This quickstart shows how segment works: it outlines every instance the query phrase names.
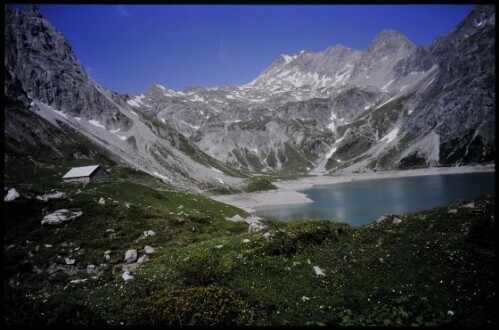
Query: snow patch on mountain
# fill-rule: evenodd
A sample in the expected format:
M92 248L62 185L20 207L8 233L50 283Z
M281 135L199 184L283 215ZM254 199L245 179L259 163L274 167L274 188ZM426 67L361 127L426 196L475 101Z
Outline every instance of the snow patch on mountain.
M100 122L96 120L89 120L88 122L94 126L104 129L106 129L106 127L104 125L100 124Z
M328 159L331 158L333 154L338 150L336 149L338 148L334 147L326 154L326 158Z
M386 141L387 144L391 142L397 137L399 130L399 128L394 128L379 141Z
M167 181L172 182L172 180L168 177L158 173L159 172L154 171L153 175L163 180L164 181L169 182Z
M68 119L67 113L66 115L64 112L51 108L52 112L53 111L57 114L67 119Z
M133 100L128 100L127 103L132 106L136 107L140 107L140 106L137 101Z
M282 56L284 59L286 63L288 63L292 61L297 58L298 55L291 56L287 55L282 55Z

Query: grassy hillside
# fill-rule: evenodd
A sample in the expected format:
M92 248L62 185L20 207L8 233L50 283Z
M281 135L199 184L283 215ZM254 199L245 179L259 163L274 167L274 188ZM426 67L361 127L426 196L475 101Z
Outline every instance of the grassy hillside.
M5 204L4 233L4 322L10 325L66 324L71 325L415 325L490 325L494 320L495 287L494 196L489 196L472 202L464 201L422 212L398 216L389 216L382 222L356 227L330 221L264 222L267 228L260 232L248 232L248 224L231 222L224 219L235 215L248 216L244 211L198 195L168 190L155 179L116 166L112 182L99 184L61 186L70 199L45 202L21 197ZM155 248L148 260L131 270L132 280L126 281L122 278L124 253L135 248L142 257L146 245ZM59 226L41 226L42 215L61 208L83 211L83 216ZM20 192L34 197L51 187L35 183L16 185ZM65 265L65 258L75 259L75 265ZM143 234L152 229L154 236ZM104 205L98 203L101 197L105 199Z

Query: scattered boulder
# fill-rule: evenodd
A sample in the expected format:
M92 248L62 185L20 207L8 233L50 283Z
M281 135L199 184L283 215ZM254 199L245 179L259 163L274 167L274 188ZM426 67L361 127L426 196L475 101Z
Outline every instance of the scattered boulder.
M474 202L470 202L470 203L460 206L460 208L475 208L475 206Z
M105 205L105 199L101 197L98 202L99 204L104 205Z
M392 222L392 224L397 225L401 223L402 221L400 218L396 217L395 217Z
M313 269L316 275L320 276L324 276L326 275L324 271L325 270L323 270L318 266L313 266Z
M375 220L376 223L380 224L384 222L387 218L387 216L385 215L383 216L382 216Z
M97 269L95 265L91 264L88 264L86 268L86 272L89 274L95 274L97 273Z
M66 209L61 209L47 215L42 219L41 224L56 225L72 220L82 215L84 213L80 211L71 212Z
M262 224L262 223L258 221L254 221L249 224L248 231L251 232L261 231L267 228L266 227L266 226Z
M78 267L74 267L73 265L62 265L54 263L52 263L46 270L46 271L50 276L51 277L55 276L56 273L63 273L69 275L74 275L79 272Z
M69 258L65 258L65 264L68 265L74 265L76 261L75 259Z
M50 199L67 199L67 194L64 192L60 192L56 191L54 192L45 194L41 196L36 196L36 199L42 201L46 202Z
M229 221L238 222L245 222L249 224L248 230L249 232L260 231L266 228L266 226L262 224L259 220L263 219L261 218L253 215L246 218L244 218L237 214L238 215L236 215L232 217L226 217L225 219Z
M4 201L12 201L20 197L20 195L15 188L10 188L7 193L4 197Z
M148 245L144 247L144 249L145 253L150 254L155 252L155 250L152 246L148 246Z
M69 282L75 284L82 283L83 283L87 281L89 279L84 278L86 279L78 279L72 280Z
M145 255L141 256L137 261L138 264L139 262L139 264L143 263L147 261L149 261L149 256Z
M458 212L457 209L450 209L448 212L448 214L456 214Z
M148 230L143 232L144 237L153 236L157 235L156 234L155 232L151 230Z
M237 222L241 222L245 221L245 219L239 215L237 213L236 215L230 218L228 217L226 217L226 220Z
M124 262L129 263L133 263L133 262L137 261L138 257L138 253L136 249L131 249L127 251L126 252L124 258Z
M130 271L125 271L122 275L122 277L124 281L128 281L133 279L133 276L128 272Z
M244 238L243 243L250 243L250 240L249 239L245 239Z

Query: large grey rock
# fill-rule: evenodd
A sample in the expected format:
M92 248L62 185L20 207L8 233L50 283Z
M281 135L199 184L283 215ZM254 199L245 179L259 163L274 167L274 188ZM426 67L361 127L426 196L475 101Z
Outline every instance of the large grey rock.
M148 254L151 254L155 252L155 250L152 246L148 246L148 245L144 247L144 252Z
M10 188L7 193L4 197L4 201L11 201L16 199L20 197L20 195L15 188Z
M124 262L127 263L132 263L137 261L138 257L138 253L136 249L129 249L131 250L127 250L124 257Z
M60 209L43 217L41 221L42 226L43 225L58 225L65 222L70 221L76 218L81 216L83 213L82 211L70 211L67 209Z

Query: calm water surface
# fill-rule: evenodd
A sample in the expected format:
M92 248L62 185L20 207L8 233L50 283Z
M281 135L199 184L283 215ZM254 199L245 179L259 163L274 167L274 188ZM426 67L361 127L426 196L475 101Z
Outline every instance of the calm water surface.
M378 217L388 213L399 214L427 209L459 200L472 199L483 195L495 193L495 172L480 173L433 175L413 177L378 179L348 182L329 185L316 186L311 189L301 191L314 201L313 203L287 205L265 206L258 208L255 215L267 218L291 221L301 219L326 219L342 221L354 225L359 225L372 222Z

